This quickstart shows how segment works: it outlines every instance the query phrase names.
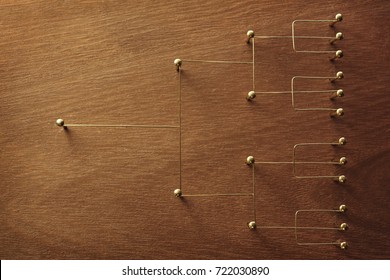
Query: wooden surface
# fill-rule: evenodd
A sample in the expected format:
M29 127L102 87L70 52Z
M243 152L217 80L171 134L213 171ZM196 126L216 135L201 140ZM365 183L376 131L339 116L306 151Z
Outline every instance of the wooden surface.
M0 0L0 132L0 258L5 259L367 259L390 258L389 191L389 90L390 1L378 1L275 1L54 1ZM342 13L345 19L333 30L325 24L299 25L298 35L333 36L335 31L343 31L345 39L335 44L346 53L342 61L329 62L327 54L294 53L290 39L256 40L255 86L258 91L289 90L291 76L330 76L342 69L346 77L333 85L322 81L296 84L302 90L343 87L346 97L333 102L326 95L297 94L297 104L304 107L326 105L332 107L343 107L346 113L342 119L331 119L327 112L297 112L292 109L289 94L258 95L253 103L246 102L245 96L252 87L251 65L183 63L182 78L182 185L184 194L252 192L252 171L243 161L251 154L259 161L292 161L292 146L304 142L333 142L343 135L348 141L347 146L304 148L298 150L297 157L301 160L327 161L346 156L349 162L343 167L309 166L298 171L309 175L345 174L349 180L343 186L326 179L297 179L292 177L291 165L255 165L257 225L278 226L294 226L294 213L299 209L333 209L344 203L349 207L345 214L302 214L298 222L303 226L336 226L345 221L351 226L347 232L326 232L318 231L299 233L305 242L348 241L349 250L341 250L335 246L298 246L292 229L260 229L250 232L245 224L253 218L252 197L189 197L183 200L173 197L173 190L179 187L179 129L107 128L70 128L66 131L54 125L57 118L63 118L68 123L179 125L178 75L173 66L174 58L191 59L252 61L251 47L244 42L247 29L254 29L257 35L291 35L291 21L298 19L332 19L336 13ZM333 48L325 42L297 41L299 48Z

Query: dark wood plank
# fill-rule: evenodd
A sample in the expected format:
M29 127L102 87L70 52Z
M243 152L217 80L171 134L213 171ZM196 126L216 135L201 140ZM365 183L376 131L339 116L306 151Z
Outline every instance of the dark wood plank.
M285 4L269 1L51 1L0 1L1 35L0 52L0 155L0 258L6 259L390 259L389 222L389 98L386 90L390 87L389 52L389 23L390 1L289 1ZM302 160L333 160L345 155L350 162L342 167L309 166L298 171L307 174L345 174L349 180L343 186L326 179L293 179L291 165L255 165L257 224L272 226L294 226L294 214L299 209L332 209L346 203L348 210L344 215L325 214L301 215L298 224L305 226L336 226L345 221L351 226L347 232L299 232L299 238L308 242L347 240L349 250L341 250L335 246L298 246L292 229L260 229L250 232L245 224L254 218L251 197L202 197L174 198L173 192L179 185L179 134L177 129L109 128L70 128L65 131L54 124L59 117L70 123L179 125L178 76L172 63L175 58L190 59L251 61L251 47L245 44L245 32L253 28L257 35L290 35L292 21L296 19L332 19L336 13L344 14L344 21L332 29L325 24L302 24L297 31L304 35L327 36L341 30L346 38L335 45L346 53L342 60L329 63L327 54L294 53L290 40L256 40L256 91L289 90L291 77L298 75L331 75L342 69L346 78L332 85L321 81L296 84L302 90L324 87L345 89L345 97L332 103L326 95L296 94L299 106L342 106L347 114L341 119L330 119L327 112L294 112L289 94L258 95L250 104L244 98L252 86L251 65L184 63L182 77L182 178L184 193L232 193L252 191L252 171L244 162L248 154L260 161L292 161L292 146L304 142L332 142L344 135L349 143L342 147L302 148L297 155ZM300 48L313 49L329 45L310 40L296 42Z

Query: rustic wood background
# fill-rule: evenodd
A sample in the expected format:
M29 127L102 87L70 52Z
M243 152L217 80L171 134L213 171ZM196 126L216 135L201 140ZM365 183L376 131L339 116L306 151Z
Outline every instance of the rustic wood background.
M390 56L390 1L323 1L234 1L132 1L0 0L0 153L0 258L5 259L363 259L390 258L389 120ZM291 35L291 21L298 19L332 19L339 12L345 19L333 29L324 24L299 24L300 35L331 36L337 31L345 33L345 39L334 45L344 51L346 57L332 64L326 54L293 53L290 39L256 40L256 89L268 91L288 90L291 77L297 75L329 76L342 69L346 77L334 85L324 82L299 82L299 89L343 88L347 96L332 102L324 95L297 94L297 101L300 106L324 105L344 108L346 113L342 119L330 119L327 112L295 112L291 107L289 94L259 95L251 104L244 99L252 84L251 65L184 63L182 81L183 193L223 193L252 192L251 170L243 162L251 154L259 161L291 161L293 144L304 142L332 142L344 135L349 143L342 147L301 148L298 153L299 159L332 160L346 155L349 164L338 168L319 166L299 170L308 174L345 174L349 180L344 186L327 179L293 179L291 165L256 165L256 212L258 225L293 226L295 210L318 208L333 209L344 203L348 206L347 214L303 214L299 221L301 226L334 226L346 221L350 226L349 231L333 233L314 231L300 236L307 242L346 240L350 247L344 251L334 246L296 246L293 230L268 229L249 231L245 224L253 218L251 197L216 197L178 199L172 195L179 183L179 135L177 129L106 128L71 128L65 131L55 125L55 119L62 118L69 123L179 125L178 76L173 64L174 58L248 61L252 59L251 47L244 43L246 31L253 28L257 35ZM325 42L300 39L297 46L308 49L333 48Z

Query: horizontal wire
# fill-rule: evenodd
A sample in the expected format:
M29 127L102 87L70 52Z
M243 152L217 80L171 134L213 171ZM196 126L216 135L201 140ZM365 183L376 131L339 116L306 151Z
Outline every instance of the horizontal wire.
M220 193L222 194L194 194L184 195L183 193L182 197L207 197L224 196L252 196L255 194L251 193L240 193L224 194Z
M304 209L296 211L296 213L299 212L297 213L302 212L338 212L342 213L342 211L338 209Z
M317 230L341 230L338 226L337 228L335 227L303 227L285 226L257 226L257 228L270 229L300 229Z
M295 147L297 146L301 146L316 145L342 145L342 144L338 142L331 143L327 142L329 143L323 142L319 142L315 143L299 143L294 145Z
M295 76L291 79L301 78L306 79L304 78L309 79L335 79L338 78L333 76L333 77L316 76Z
M318 51L302 50L295 50L295 52L302 53L335 53L335 51L333 50L328 50Z
M312 246L317 245L340 245L340 243L338 242L333 242L317 243L301 243L297 242L298 245L310 245L310 246L314 245Z
M295 162L291 161L286 162L288 161L283 162L283 161L278 162L278 161L260 162L256 161L255 164L326 164L343 165L339 162L324 162L306 161L297 161Z
M294 107L294 110L297 111L336 111L339 109L335 108L298 108Z
M292 22L337 22L337 20L335 19L331 19L327 20L295 20Z
M129 127L148 128L180 128L180 126L161 125L133 125L115 124L73 124L64 124L63 127Z
M262 36L263 35L257 36L256 34L255 38L261 38L265 39L270 38L268 39L279 38L293 38L310 39L335 39L335 37L321 36L295 36L285 35L267 36L268 35Z
M337 92L337 90L309 90L305 91L292 91L295 93L330 93ZM263 94L265 93L280 94L278 93L282 94L287 93L285 94L290 94L292 93L291 89L290 91L255 91L255 93Z
M295 178L301 178L299 179L306 178L339 178L340 176L341 175L333 176L300 176L294 175Z
M191 62L208 63L215 63L232 64L253 64L253 62L243 61L233 61L215 60L192 60L184 59L181 61L186 62Z

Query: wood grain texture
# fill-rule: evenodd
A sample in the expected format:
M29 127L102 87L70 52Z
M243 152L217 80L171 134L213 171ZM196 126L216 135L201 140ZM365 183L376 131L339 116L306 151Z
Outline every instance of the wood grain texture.
M389 142L390 35L390 1L309 1L297 0L280 3L273 1L79 1L1 0L0 5L0 116L0 255L2 259L390 259L389 190L390 147ZM349 164L338 168L318 166L298 170L310 174L345 174L349 180L344 186L325 179L293 179L291 165L255 165L257 224L294 226L294 212L299 209L334 208L343 203L349 207L345 215L301 215L299 222L308 226L350 224L350 230L342 233L315 232L299 234L307 242L346 240L350 246L345 252L334 246L296 246L294 231L269 229L249 231L245 225L254 216L251 197L215 197L176 199L173 194L179 183L179 134L177 129L109 128L71 128L66 131L55 126L55 119L62 118L69 123L177 125L179 120L178 75L172 63L174 58L251 61L251 47L244 43L246 30L254 28L257 35L290 35L292 21L296 19L332 19L336 13L343 13L345 20L334 29L345 33L345 39L335 45L346 53L342 60L330 63L327 55L294 53L290 40L256 40L256 91L289 90L291 76L302 75L329 76L342 69L346 78L333 85L321 81L297 83L299 89L344 88L345 98L331 102L326 95L297 94L297 103L303 107L324 105L344 108L347 114L341 119L330 119L327 112L294 112L289 94L258 95L253 103L245 102L245 95L252 88L251 65L184 63L182 75L182 180L184 193L223 193L252 192L252 171L243 162L251 154L259 161L291 161L293 144L305 142L332 142L344 135L349 143L342 147L301 148L297 155L301 159L332 160L346 155ZM302 25L296 30L303 35L328 36L335 32L325 24ZM296 42L300 48L313 49L329 45L303 40Z

